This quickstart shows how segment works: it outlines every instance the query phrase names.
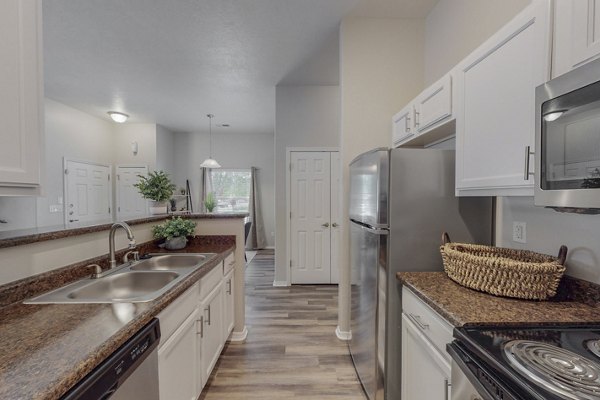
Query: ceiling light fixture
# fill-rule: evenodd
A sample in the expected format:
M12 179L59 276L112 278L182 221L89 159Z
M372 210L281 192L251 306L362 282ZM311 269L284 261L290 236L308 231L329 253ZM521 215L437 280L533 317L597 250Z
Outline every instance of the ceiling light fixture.
M113 111L109 111L108 114L114 122L121 123L122 123L126 122L129 117L130 116L124 113Z
M216 160L212 158L212 118L215 116L212 114L206 114L209 119L209 158L208 158L202 162L203 163L199 166L202 168L209 168L213 169L217 168L221 168L221 166Z
M562 116L567 110L557 110L555 111L549 112L543 115L544 120L548 122L551 122L556 120Z

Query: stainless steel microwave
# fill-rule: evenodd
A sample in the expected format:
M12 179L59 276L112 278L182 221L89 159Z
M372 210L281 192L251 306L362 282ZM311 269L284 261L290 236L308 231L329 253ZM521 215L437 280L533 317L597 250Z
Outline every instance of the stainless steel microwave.
M536 88L535 204L540 206L566 208L600 209L600 60L596 60L552 80Z

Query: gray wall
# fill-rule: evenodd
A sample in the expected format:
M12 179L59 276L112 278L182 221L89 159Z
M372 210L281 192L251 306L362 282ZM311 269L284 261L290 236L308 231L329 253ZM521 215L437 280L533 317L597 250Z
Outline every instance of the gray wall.
M274 210L274 156L273 151L274 141L273 134L269 133L259 134L233 134L218 130L213 132L213 157L220 163L223 168L249 168L253 166L258 168L258 175L261 206L267 239L269 246L274 246L275 219ZM209 133L175 133L174 148L175 160L174 180L178 187L185 187L186 178L190 180L194 210L198 212L200 204L200 163L209 156Z
M276 236L275 273L275 281L279 283L285 283L288 278L289 268L286 264L286 232L288 219L286 212L286 149L290 147L339 147L340 105L339 86L277 86L276 91L275 157L275 191L277 195L275 201Z

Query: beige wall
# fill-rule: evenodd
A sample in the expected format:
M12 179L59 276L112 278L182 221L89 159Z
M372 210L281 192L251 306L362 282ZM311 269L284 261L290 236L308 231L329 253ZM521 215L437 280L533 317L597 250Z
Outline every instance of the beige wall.
M115 165L125 164L146 165L152 170L156 168L157 142L157 125L148 123L127 123L115 125L114 151L114 159ZM134 155L131 149L131 142L138 142L138 153Z
M525 7L531 0L440 0L427 17L425 23L425 86L432 84L452 68Z
M293 147L318 147L337 148L339 144L339 86L277 86L276 91L275 165L275 219L276 231L275 244L276 248L275 261L275 284L283 285L289 282L289 267L286 261L287 244L286 239L289 218L286 212L286 149Z
M422 20L357 18L348 18L342 22L340 33L341 131L340 142L343 182L342 198L343 215L348 215L348 166L352 159L362 152L381 146L389 147L391 143L391 117L423 89L423 70L424 24ZM349 269L349 230L346 222L342 226L342 246L340 267L339 304L339 330L345 332L349 331L350 274Z

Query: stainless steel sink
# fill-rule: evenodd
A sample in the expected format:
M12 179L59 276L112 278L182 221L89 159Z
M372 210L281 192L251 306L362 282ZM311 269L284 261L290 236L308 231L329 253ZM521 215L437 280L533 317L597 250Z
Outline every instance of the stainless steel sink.
M202 254L198 253L199 254L176 254L156 255L151 258L140 261L131 267L131 270L138 271L163 271L178 270L195 267L204 262L209 258L215 254L213 253L206 253Z
M151 258L119 266L115 270L102 277L94 279L90 278L84 279L41 295L24 302L26 304L96 303L131 303L152 301L173 287L179 282L209 261L215 253L198 253L196 254L164 254L156 255Z
M84 286L68 293L67 297L71 299L89 299L120 301L128 301L146 296L155 292L161 289L180 276L178 273L165 271L155 272L128 271L127 272L109 275L101 279L96 279Z

